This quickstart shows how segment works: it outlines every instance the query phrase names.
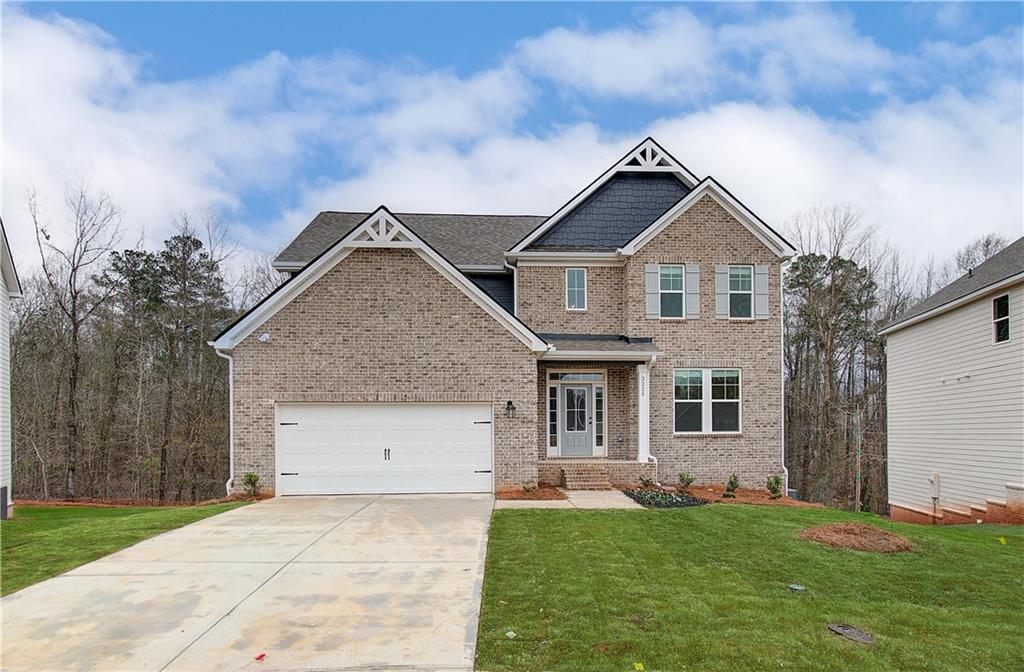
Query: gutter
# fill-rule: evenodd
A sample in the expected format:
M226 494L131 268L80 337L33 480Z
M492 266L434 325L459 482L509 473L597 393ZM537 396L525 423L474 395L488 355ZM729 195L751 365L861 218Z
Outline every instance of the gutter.
M229 415L229 477L225 484L226 491L226 495L230 496L232 492L234 477L234 466L233 437L234 433L233 412L233 357L225 351L216 347L212 340L207 344L214 347L216 354L228 360L229 368L229 388L228 393Z

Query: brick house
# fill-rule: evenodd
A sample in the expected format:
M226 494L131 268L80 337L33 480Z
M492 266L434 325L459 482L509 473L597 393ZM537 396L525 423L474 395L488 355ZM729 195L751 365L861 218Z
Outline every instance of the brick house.
M482 492L547 483L582 487L636 482L645 477L671 483L684 470L703 482L722 481L735 471L745 484L762 485L772 474L784 474L780 268L794 253L793 247L710 176L700 180L652 139L646 139L549 217L394 213L382 206L372 213L321 212L273 262L289 279L211 343L231 364L231 489L239 490L243 473L257 472L264 487L283 495L370 492Z

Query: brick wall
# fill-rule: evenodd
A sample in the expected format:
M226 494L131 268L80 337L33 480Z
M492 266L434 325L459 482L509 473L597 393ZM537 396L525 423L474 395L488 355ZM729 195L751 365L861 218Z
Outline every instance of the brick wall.
M357 249L257 329L234 350L234 432L235 488L240 490L242 473L256 471L267 490L274 486L274 408L276 402L457 402L490 401L494 406L494 466L496 487L535 484L537 477L536 359L531 351L461 291L410 250ZM516 418L508 419L503 409L510 398L520 408ZM271 335L270 342L260 343L257 336L265 332Z

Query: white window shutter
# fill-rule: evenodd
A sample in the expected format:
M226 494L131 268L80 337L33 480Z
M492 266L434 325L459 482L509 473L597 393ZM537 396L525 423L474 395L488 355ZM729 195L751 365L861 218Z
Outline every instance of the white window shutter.
M698 319L700 311L699 298L699 264L693 263L685 264L685 317L688 319Z
M715 317L718 319L729 319L729 267L726 265L715 265Z
M769 270L767 265L757 265L754 270L754 317L757 319L768 319L769 315Z
M658 264L645 264L644 269L645 273L646 319L657 319L660 317L659 268Z

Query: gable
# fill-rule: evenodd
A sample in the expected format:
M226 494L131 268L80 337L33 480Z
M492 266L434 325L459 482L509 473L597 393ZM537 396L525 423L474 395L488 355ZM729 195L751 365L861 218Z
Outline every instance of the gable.
M219 350L230 350L285 306L309 289L320 279L355 250L363 248L398 249L412 250L438 273L472 300L513 335L535 352L542 352L548 349L547 344L523 323L509 312L385 208L382 206L348 234L309 263L301 270L222 332L210 345Z
M622 171L617 173L572 210L526 249L534 250L574 248L614 250L626 244L655 221L671 207L690 192L690 188L671 173Z

